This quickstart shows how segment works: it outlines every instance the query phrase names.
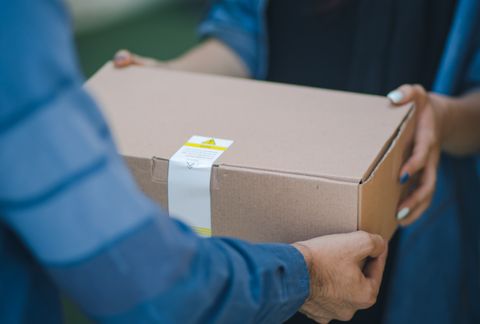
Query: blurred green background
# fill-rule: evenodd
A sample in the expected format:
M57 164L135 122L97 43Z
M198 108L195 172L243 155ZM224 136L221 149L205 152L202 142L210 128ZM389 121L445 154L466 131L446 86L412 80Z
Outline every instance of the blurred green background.
M160 59L167 59L172 58L185 51L197 42L196 28L201 19L205 9L204 1L194 0L166 0L146 1L130 0L129 3L138 3L137 5L123 6L128 7L121 13L116 13L112 10L92 4L91 10L111 12L110 16L97 17L99 21L92 20L87 9L82 9L78 14L75 10L75 0L69 0L73 3L72 8L75 16L74 23L76 27L76 42L80 62L86 77L90 76L108 60L112 58L113 54L119 49L126 48L141 55L154 57ZM108 3L114 1L112 5L115 9L115 0L96 0L100 3L104 1ZM91 24L86 25L85 20Z
M164 60L172 58L180 54L197 43L196 28L205 11L205 1L197 0L69 0L75 28L75 39L80 63L84 74L88 78L112 57L117 50L123 48L128 49L138 54ZM65 323L70 324L81 324L90 323L76 306L64 297Z

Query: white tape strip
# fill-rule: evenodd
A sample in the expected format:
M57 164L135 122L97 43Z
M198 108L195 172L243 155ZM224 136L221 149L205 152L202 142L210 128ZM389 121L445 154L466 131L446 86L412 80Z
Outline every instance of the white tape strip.
M211 236L211 210L210 187L212 167L214 163L222 154L226 150L233 144L233 141L229 140L198 136L194 136L171 157L169 162L168 177L168 203L170 215L183 221L194 228L198 233L204 236Z

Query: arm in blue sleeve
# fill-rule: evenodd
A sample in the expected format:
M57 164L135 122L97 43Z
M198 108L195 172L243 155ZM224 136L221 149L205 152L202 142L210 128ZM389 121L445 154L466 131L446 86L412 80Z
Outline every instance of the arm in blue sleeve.
M259 79L265 79L267 71L267 40L264 22L264 12L267 0L212 0L208 12L198 29L200 37L205 38L211 37L220 41L233 50L241 59L247 67L252 78Z
M74 58L72 40L68 32L68 21L60 1L54 0L30 1L25 0L1 1L0 33L0 138L0 219L19 235L60 288L72 297L92 318L105 323L151 322L178 323L223 322L227 323L282 322L302 305L308 294L308 273L302 256L294 247L281 244L267 244L255 245L237 240L215 238L209 239L199 238L183 224L173 221L139 191L114 147L108 128L94 103L82 89L82 81Z

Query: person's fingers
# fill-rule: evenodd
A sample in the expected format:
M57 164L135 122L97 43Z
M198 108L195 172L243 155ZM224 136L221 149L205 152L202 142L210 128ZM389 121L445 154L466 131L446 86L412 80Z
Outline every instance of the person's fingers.
M408 85L403 85L400 87L392 91L387 94L387 98L390 100L393 105L401 105L405 103L410 102L413 98L413 91L412 86L407 84Z
M412 155L403 166L400 172L399 178L401 184L406 183L414 174L422 169L426 162L428 154L434 142L431 129L418 127L416 133L414 141L414 147ZM413 101L418 112L417 116L421 115L428 101L428 94L422 86L418 85L410 85L403 85L397 89L389 93L387 96L393 104L399 106Z
M356 254L356 261L362 261L368 258L376 258L384 252L386 244L384 239L380 235L367 233L368 232L359 231L351 234L355 234L355 243L353 247Z
M415 136L414 142L414 146L412 154L402 167L400 173L400 183L403 184L407 183L410 178L425 167L428 162L428 157L431 151L435 144L435 140L434 135L431 129L419 129Z
M346 322L351 320L355 314L355 313L358 309L358 307L355 307L352 306L344 308L338 312L338 316L336 316L336 320L337 319L340 321Z
M390 100L394 106L400 106L412 101L414 101L417 107L420 107L424 105L427 99L427 93L424 88L420 85L415 85L405 84L387 94L387 96Z
M329 323L334 317L335 319L335 313L324 309L325 305L318 304L314 304L311 308L309 307L307 308L303 307L299 310L301 313L305 315L309 318L316 321L318 323ZM319 312L320 308L323 311Z
M429 178L428 183L423 184L414 191L399 208L397 214L397 219L400 224L408 224L414 221L413 212L417 207L426 202L430 202L433 194L434 184L434 180Z
M430 205L431 203L431 198L429 198L429 199L419 205L409 213L409 216L401 221L399 221L400 226L405 227L410 225L420 218Z
M369 260L365 265L363 271L364 274L367 279L374 280L371 282L375 283L380 284L383 273L384 268L388 254L388 245L386 243L382 253L376 257Z
M134 54L127 50L119 50L115 55L113 60L115 67L120 68L126 67L131 65L146 66L162 66L166 65L154 59L144 57Z
M405 226L415 221L418 217L430 203L435 189L437 176L437 169L438 159L437 155L433 153L430 156L420 180L420 185L400 206L397 215L397 219L401 225Z
M411 156L405 163L402 168L400 172L400 183L405 184L411 177L424 168L427 162L429 154L431 150L434 143L433 139L429 131L425 130L419 130L416 136L413 151Z
M376 302L382 280L387 257L388 255L388 246L386 246L384 250L378 257L374 258L368 260L365 265L363 271L365 278L365 287L362 291L363 295L359 301L358 305L360 309L365 309L373 306Z
M127 50L122 49L122 50L117 51L117 52L114 56L113 62L115 66L115 67L120 68L128 66L134 64L134 57L132 53L131 53Z

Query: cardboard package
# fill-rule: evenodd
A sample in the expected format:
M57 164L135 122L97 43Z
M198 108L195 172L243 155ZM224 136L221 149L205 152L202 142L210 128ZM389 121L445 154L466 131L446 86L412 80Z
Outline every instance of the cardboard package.
M142 190L168 210L168 161L193 134L234 140L234 144L217 159L211 169L211 222L213 235L232 236L254 241L291 242L333 233L349 232L360 229L390 238L396 227L396 210L403 188L398 182L400 167L410 153L414 127L414 109L410 106L392 108L388 100L384 97L323 90L312 88L143 67L134 67L118 70L107 64L87 84L87 88L99 102L111 126L120 150Z

